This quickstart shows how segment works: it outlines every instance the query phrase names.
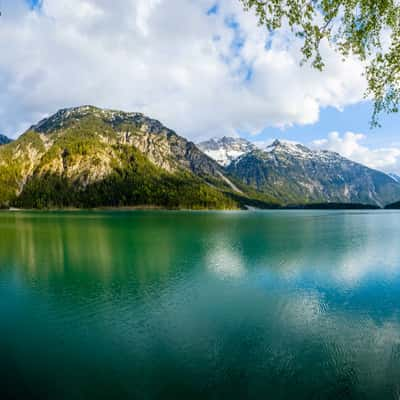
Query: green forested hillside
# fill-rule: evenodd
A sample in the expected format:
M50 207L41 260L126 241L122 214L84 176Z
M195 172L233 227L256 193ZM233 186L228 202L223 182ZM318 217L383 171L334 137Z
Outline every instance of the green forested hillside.
M106 110L86 106L61 111L34 126L17 140L0 148L0 207L12 206L30 208L90 207L113 206L154 206L195 209L210 208L221 209L242 207L247 201L248 195L236 188L219 165L204 154L194 145L159 123L140 114Z
M121 165L115 165L109 175L100 180L83 187L64 176L55 173L47 172L43 175L33 177L28 181L20 195L14 204L19 207L29 208L66 207L86 207L111 206L118 207L123 206L146 205L162 206L168 208L186 208L190 209L213 208L237 208L237 203L228 196L204 183L201 179L187 172L182 172L170 174L155 166L134 148L130 146L123 145L113 150L120 156Z

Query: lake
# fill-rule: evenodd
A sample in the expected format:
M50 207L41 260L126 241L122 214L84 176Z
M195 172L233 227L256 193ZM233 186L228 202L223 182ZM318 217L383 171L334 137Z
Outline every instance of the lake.
M107 212L0 212L0 398L67 399L209 399L398 399L400 394L400 211L280 211L224 212L111 211Z

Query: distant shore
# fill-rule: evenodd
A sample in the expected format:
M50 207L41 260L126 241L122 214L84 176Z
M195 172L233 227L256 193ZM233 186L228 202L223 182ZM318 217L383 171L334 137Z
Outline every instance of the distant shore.
M341 203L314 203L312 204L288 205L282 206L278 205L274 205L270 207L256 207L248 205L241 208L229 208L225 209L211 208L166 208L161 206L151 205L124 206L118 207L109 206L88 208L78 207L52 208L18 208L14 207L6 208L1 208L0 211L16 212L39 211L57 212L58 211L66 212L87 211L168 211L246 211L271 210L354 210L377 210L394 209L392 208L383 208L378 206L365 204Z

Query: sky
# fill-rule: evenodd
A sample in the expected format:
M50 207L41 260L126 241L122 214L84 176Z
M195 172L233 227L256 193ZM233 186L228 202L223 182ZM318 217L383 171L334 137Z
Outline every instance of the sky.
M344 61L325 43L321 44L326 66L323 72L301 65L300 43L292 38L287 29L271 34L257 24L256 17L250 12L243 12L240 0L94 0L0 0L2 15L0 19L0 133L15 138L31 125L61 108L90 104L101 107L141 112L160 121L183 136L196 142L212 137L240 136L259 143L267 143L274 138L296 141L312 147L337 151L347 157L386 172L400 173L400 156L399 115L382 116L380 128L371 129L369 124L372 110L372 103L364 99L366 85L361 62L354 58Z

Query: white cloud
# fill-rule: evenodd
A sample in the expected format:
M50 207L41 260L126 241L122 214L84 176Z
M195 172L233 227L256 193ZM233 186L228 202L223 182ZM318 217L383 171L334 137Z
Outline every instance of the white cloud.
M215 0L76 0L43 0L41 11L30 11L24 0L4 0L3 5L4 11L0 27L2 54L0 60L0 131L14 136L46 114L63 107L85 104L143 112L160 120L183 135L198 140L217 135L232 134L238 131L256 133L268 126L286 126L312 123L318 120L320 107L331 106L339 108L361 101L365 86L361 65L352 59L344 63L325 43L323 49L327 62L327 69L322 73L307 67L300 68L299 43L287 42L286 31L269 38L265 30L257 26L256 19L252 14L243 12L239 1L220 0L217 14L207 15L207 10L214 6Z
M388 172L400 173L400 147L395 147L372 149L359 143L365 139L365 135L360 133L346 132L342 136L337 132L331 132L326 139L316 140L312 142L312 147L319 149L327 149L325 150L335 151L348 158L366 165L370 167Z

